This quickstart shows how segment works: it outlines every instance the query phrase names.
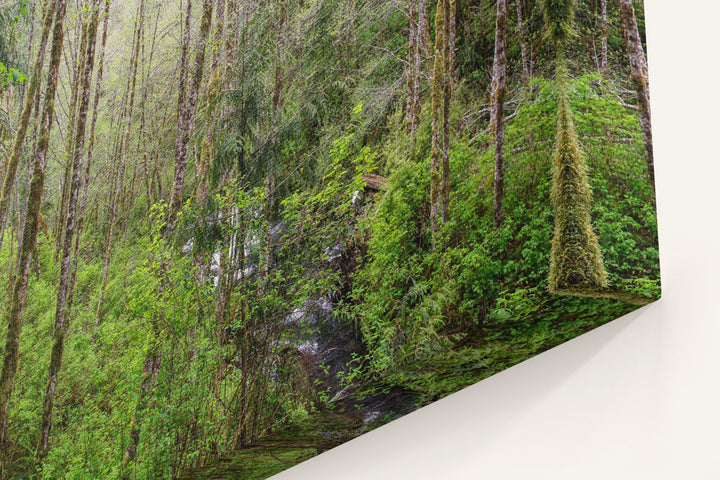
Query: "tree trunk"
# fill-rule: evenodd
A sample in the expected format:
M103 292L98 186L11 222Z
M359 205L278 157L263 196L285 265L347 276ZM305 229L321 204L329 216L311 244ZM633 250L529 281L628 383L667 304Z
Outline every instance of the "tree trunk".
M161 358L159 352L159 338L154 338L151 345L147 349L143 372L143 379L141 384L140 395L138 399L130 428L129 441L124 453L121 474L121 478L124 480L131 478L129 468L129 464L135 461L140 438L140 430L143 415L149 404L154 386L157 384L157 378L161 364Z
M603 77L607 77L608 73L608 33L607 10L607 0L600 0L600 25L601 41L600 64L600 72Z
M109 273L114 236L117 219L118 204L120 203L125 173L127 154L129 147L135 98L141 34L144 26L144 11L145 1L141 0L138 9L138 14L136 20L136 28L133 48L130 61L130 77L128 83L128 103L124 109L123 123L125 128L124 133L118 140L118 153L120 157L110 194L110 208L104 258L104 267L96 313L95 321L97 326L101 322L104 299Z
M224 53L225 65L223 78L225 82L225 87L229 86L233 78L234 69L234 65L236 61L236 53L238 21L238 9L237 0L227 0L226 11L226 20Z
M33 173L27 204L23 238L19 254L19 268L13 284L12 295L8 298L7 313L7 335L0 381L0 445L2 449L2 473L6 470L8 459L8 411L13 381L18 365L22 316L27 290L29 271L33 252L36 246L45 176L45 170L50 134L53 125L54 113L54 105L58 76L64 41L64 23L66 11L66 0L58 0L55 4L55 17L48 77L37 148L34 156Z
M187 101L187 86L188 68L187 68L190 43L190 39L192 12L192 0L188 0L186 9L185 20L183 31L180 60L179 62L178 99L176 114L177 118L176 136L174 145L176 158L178 158L182 149L182 134L185 122L184 118Z
M172 232L176 217L182 206L185 175L188 161L189 143L192 132L197 102L204 69L206 44L211 25L213 5L212 0L204 0L199 36L196 45L196 54L192 81L189 88L186 102L181 112L179 107L178 129L176 133L175 150L175 170L172 194L168 219L168 226ZM181 71L181 76L185 74Z
M414 90L413 94L416 111L415 117L418 124L422 106L420 99L420 79L422 78L423 64L426 59L430 57L429 48L430 39L429 36L429 24L427 14L427 7L426 0L419 0L418 7L418 19L416 40L415 77L419 80L414 83Z
M419 50L419 46L417 42L418 31L416 17L418 16L417 11L417 5L419 0L411 0L410 5L408 33L408 63L406 73L407 99L406 97L405 128L406 132L413 137L417 126L415 98L415 84L420 81L416 74L417 53Z
M266 223L265 242L265 258L262 271L262 281L259 287L260 296L264 294L268 285L273 256L272 227L275 216L275 193L276 185L275 176L277 167L275 164L277 148L271 148L264 187L265 197L263 208ZM272 130L278 121L280 110L282 106L283 80L285 73L285 65L287 44L288 0L280 0L280 17L278 31L277 55L274 67L274 72L272 112L273 119L268 131L273 137L272 144L277 146Z
M60 276L57 297L54 332L47 384L42 415L40 441L38 447L38 457L42 458L47 454L49 447L49 437L52 424L52 413L59 372L61 367L65 335L68 329L70 311L67 307L71 303L73 282L71 280L71 257L73 240L76 229L78 198L81 180L81 162L84 151L85 132L90 95L100 4L100 0L94 0L92 16L86 30L86 51L82 53L83 72L80 79L81 91L73 149L73 154L70 169L72 173L68 190L67 211L60 266Z
M151 78L153 54L155 50L159 20L161 9L158 9L156 14L154 28L150 50L149 59L145 58L145 39L143 30L140 66L142 74L142 88L140 122L140 139L138 148L141 154L143 175L142 182L145 188L146 204L149 206L154 204L151 185L152 181L152 175L149 164L147 124L147 117L146 113L147 109ZM147 64L147 72L144 71Z
M77 121L77 111L81 81L86 61L88 23L81 18L81 38L79 51L76 58L71 87L70 103L68 113L66 135L65 158L64 173L62 178L60 206L54 228L55 244L55 259L57 262L62 247L64 230L67 214L67 205L72 172L72 160L74 157L74 144Z
M27 92L24 98L24 103L15 134L11 153L7 163L2 189L0 193L0 250L2 246L10 198L15 184L17 171L27 131L35 100L40 92L40 84L42 80L42 71L44 64L44 58L46 46L53 20L53 15L57 8L58 0L46 0L43 7L43 25L41 33L39 49L30 80Z
M212 18L212 0L204 0L203 11L195 61L195 68L186 103L180 98L178 108L179 118L178 130L181 126L184 130L179 144L176 138L176 164L175 186L171 203L168 224L172 232L174 221L182 203L182 191L185 169L188 158L188 144L190 135L202 77L202 71L204 66L205 48ZM128 465L135 460L138 445L142 419L149 403L159 372L162 358L159 343L160 325L164 323L161 319L153 319L153 329L154 337L153 342L146 352L144 374L140 395L136 408L130 431L130 440L124 454L122 474L123 479L130 478ZM186 17L186 35L189 35L188 24L192 7L188 6L188 17ZM166 266L162 264L160 275L166 275ZM178 146L182 147L179 153L177 150ZM177 198L178 190L181 197ZM185 74L181 71L181 78ZM177 157L178 152L182 158Z
M449 67L448 76L450 83L453 87L458 84L457 73L455 69L456 59L456 34L457 0L447 0L446 20L447 22L447 38L448 48L447 63Z
M495 157L494 180L493 211L494 227L501 227L503 220L504 179L505 165L504 149L505 145L505 105L506 83L507 57L507 5L506 0L497 0L497 10L493 78L491 131L494 138Z
M446 0L438 0L435 19L436 31L434 54L434 64L431 95L432 121L430 189L430 212L431 228L434 238L439 229L441 218L442 179L441 166L443 151L443 132L442 128L443 114L444 61L443 57L446 43L445 36L445 27L446 23L444 17ZM435 244L435 237L432 243Z
M82 183L82 192L80 198L77 217L78 217L77 231L73 255L74 259L71 272L70 289L73 290L77 271L79 247L85 223L85 215L93 154L96 135L95 132L98 115L98 106L100 98L104 68L105 51L107 42L107 38L110 0L106 0L105 5L103 21L103 31L101 41L98 71L96 82L90 132L88 138L87 155ZM70 310L72 299L71 297L67 309Z
M654 192L655 188L654 165L654 157L652 140L651 115L649 98L648 75L647 63L640 37L633 7L632 0L620 0L620 12L630 66L630 75L636 90L638 106L638 113L642 135L649 179Z
M523 0L516 0L516 5L518 25L519 42L521 53L521 60L523 68L523 79L526 84L530 82L532 78L532 72L531 63L528 51L527 40L527 33L523 9Z
M221 52L223 52L223 46L225 39L225 20L226 0L216 0L217 3L215 7L215 29L213 33L213 53L211 65L213 73L214 73L220 68ZM217 75L221 75L219 71Z
M210 164L213 154L212 148L213 142L213 135L216 123L215 116L215 108L211 105L221 88L222 82L221 77L220 62L224 36L225 0L216 0L217 4L215 8L216 12L216 26L213 34L212 49L213 53L212 57L210 74L211 76L207 83L207 89L206 93L208 106L208 112L207 116L208 128L201 146L200 161L200 167L198 172L197 203L203 205L207 197L208 183L207 177Z
M591 212L592 192L589 184L585 156L579 144L570 108L567 90L568 74L564 56L559 50L556 68L556 78L559 94L557 133L553 164L553 187L551 195L554 215L554 232L552 242L549 281L550 293L593 297L601 293L608 287L607 276L599 243L591 222Z
M247 430L248 418L248 398L249 370L248 366L249 360L247 341L247 326L245 326L246 318L244 304L244 300L240 300L243 302L241 315L243 323L243 330L241 333L241 343L240 347L241 355L241 381L240 404L240 414L237 428L238 434L236 447L243 447L248 441L248 434Z
M411 135L411 141L414 145L416 131L419 123L422 106L420 95L423 62L428 52L428 26L426 0L413 0L411 4L409 32L407 82L406 123L406 132Z
M553 178L551 196L554 218L554 229L550 254L549 291L554 294L594 297L606 294L608 283L601 250L591 221L592 191L589 184L586 160L578 139L570 106L568 91L569 76L565 56L565 50L568 39L575 35L572 23L576 10L575 0L545 0L543 10L546 27L546 38L552 41L555 52L555 82L558 94L557 130L552 163Z
M450 189L449 185L450 169L449 159L450 139L450 128L449 123L452 94L454 79L455 37L455 19L456 5L455 0L445 0L444 4L445 12L444 18L445 40L443 58L443 136L442 177L441 194L441 216L443 222L447 222L449 218L449 195Z
M273 96L273 111L277 113L282 103L282 98L284 75L285 52L287 41L287 33L288 9L287 0L280 0L280 16L278 33L277 56L274 69Z

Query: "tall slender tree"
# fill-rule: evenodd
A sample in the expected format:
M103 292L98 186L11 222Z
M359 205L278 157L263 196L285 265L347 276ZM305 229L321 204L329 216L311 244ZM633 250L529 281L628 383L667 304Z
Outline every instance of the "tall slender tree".
M523 68L523 79L527 84L532 78L532 64L530 52L528 52L528 44L526 23L523 6L524 0L515 0L518 26L518 38L521 54L521 60Z
M101 323L105 294L109 275L109 271L112 258L112 252L119 207L123 187L132 127L133 115L135 104L138 64L141 36L144 26L144 20L145 0L140 0L135 22L134 37L133 45L130 57L130 69L122 117L122 125L116 140L116 153L119 158L115 170L115 174L111 183L109 195L110 199L105 243L104 266L98 302L96 310L96 324Z
M227 0L225 17L226 19L226 26L224 36L224 58L225 62L223 75L224 85L226 88L232 83L236 57L237 47L238 41L237 37L238 27L238 0Z
M207 129L201 146L200 165L197 174L197 200L199 204L203 204L207 196L208 184L207 176L213 151L212 145L217 123L215 100L222 86L221 58L223 50L226 0L217 0L215 10L216 14L215 27L212 40L212 56L210 73L206 89L207 113Z
M412 0L411 4L408 49L407 88L406 111L406 130L411 136L411 141L414 142L416 132L419 122L422 106L420 98L420 90L424 58L428 49L428 25L426 0Z
M64 171L61 187L60 205L54 229L55 243L55 259L57 259L62 247L65 223L67 216L67 205L72 172L72 159L74 158L75 134L78 118L77 110L80 99L80 86L85 64L88 38L87 37L89 23L82 18L80 22L80 46L74 62L73 75L70 88L70 101L67 120Z
M60 273L57 296L52 348L41 422L40 437L37 452L38 457L43 458L49 450L49 438L52 425L52 417L55 394L58 382L58 375L61 367L65 338L68 329L70 312L68 307L71 303L73 282L72 277L72 246L77 227L77 210L79 193L81 188L81 171L84 148L87 117L90 101L91 83L94 65L96 39L100 10L100 0L93 0L87 27L83 33L86 37L86 51L81 53L83 66L80 84L79 100L72 159L70 166L71 173L67 196L67 208L60 261Z
M608 76L608 35L607 0L600 0L600 27L601 41L600 64L600 71L603 76Z
M449 123L452 88L453 57L450 39L453 34L454 3L449 0L439 0L436 12L436 28L435 53L432 86L432 134L431 157L431 228L434 235L439 229L440 223L448 221L449 211L449 189L450 167L449 161L450 135Z
M176 117L177 123L175 135L175 156L178 157L183 147L181 143L183 139L182 132L184 128L184 118L187 101L188 60L190 47L190 40L192 13L192 0L187 0L186 10L183 29L182 30L181 52L178 67L179 76L178 81L178 98L176 112Z
M29 124L36 98L38 98L40 92L41 76L44 63L45 50L52 25L55 12L57 8L57 0L44 0L43 11L42 28L40 38L40 44L27 91L24 97L24 103L15 133L11 154L7 161L0 199L0 249L2 246L10 199L16 179L18 166L21 158L23 146L25 141Z
M418 0L410 0L410 4L408 32L408 61L406 71L406 85L407 89L405 113L405 120L406 132L414 136L416 125L416 108L414 94L414 84L420 80L416 76L415 64L416 58L416 52L418 47L417 40L417 18Z
M491 129L494 140L495 157L494 178L493 213L494 227L501 227L503 219L504 180L505 168L505 106L507 66L507 0L497 0L497 6L495 45L493 75Z
M649 94L648 67L639 32L632 0L620 0L620 13L630 67L630 76L636 91L639 118L649 179L654 191L655 188L654 163L654 156L652 140L651 117Z
M206 44L212 22L213 0L204 0L199 35L196 46L196 53L192 79L187 94L187 98L184 102L180 99L178 109L178 129L176 139L176 157L174 187L172 194L168 219L168 226L172 232L177 214L182 206L182 193L189 152L188 148L204 69ZM130 429L130 437L124 452L122 478L129 478L130 472L129 466L135 459L140 438L140 431L144 414L152 394L162 362L159 338L161 318L155 318L152 322L152 335L146 350L143 374L139 395ZM164 275L168 265L160 264L158 273L159 277ZM191 13L191 7L189 5L186 20L186 34L188 34L188 20ZM164 295L161 290L158 296Z
M450 110L454 80L455 38L455 22L456 5L455 0L445 0L444 5L445 12L444 17L445 40L442 61L443 59L443 108L442 131L442 169L441 192L441 217L443 222L447 222L449 218L450 174L450 126L449 122L450 118Z
M587 166L584 153L580 146L571 112L567 86L569 79L565 56L566 42L574 32L574 21L577 4L576 0L543 0L543 11L546 29L546 37L552 44L555 51L555 80L558 92L558 114L555 150L553 156L553 178L552 197L555 225L551 251L549 282L550 292L560 294L594 296L602 293L607 287L607 275L597 237L593 229L590 215L592 194L588 179Z
M189 158L189 142L192 134L197 104L205 63L206 46L212 21L213 0L204 0L199 34L195 49L195 62L192 70L193 74L187 94L187 98L182 108L178 107L178 123L175 146L175 171L169 211L168 224L172 230L177 215L182 206L186 171Z
M448 52L447 59L447 68L451 84L450 85L454 87L457 83L457 73L455 68L456 62L456 39L457 17L457 0L447 0L447 8L446 12L447 26L447 48Z
M50 61L48 68L47 83L37 145L34 153L32 178L26 206L26 217L22 242L19 246L18 261L19 268L7 303L7 333L0 379L0 439L2 470L4 472L8 456L8 411L13 382L18 366L22 315L25 304L31 259L37 243L37 235L40 222L40 211L45 181L45 171L49 142L50 132L53 126L56 90L64 42L64 24L66 13L66 0L58 0L53 5L54 20Z
M434 62L431 97L432 119L431 169L430 176L430 211L431 229L434 236L439 230L442 212L442 170L443 142L443 109L445 72L444 63L444 58L446 39L445 5L448 0L438 0L435 21L436 32L434 52Z
M78 253L86 218L86 210L92 163L96 138L96 130L98 115L101 90L102 90L105 61L105 53L107 41L109 15L111 0L105 0L105 6L103 14L103 32L101 38L100 51L93 103L93 111L91 119L90 129L87 141L87 149L86 158L82 180L82 192L80 196L77 216L78 220L73 256L73 260L70 283L70 290L72 290L76 276L78 264ZM69 311L71 300L68 304Z

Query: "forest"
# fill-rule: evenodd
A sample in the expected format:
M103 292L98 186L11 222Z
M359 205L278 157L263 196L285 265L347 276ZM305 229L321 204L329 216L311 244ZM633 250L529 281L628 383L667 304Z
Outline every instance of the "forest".
M651 302L660 297L650 106L642 1L624 0L4 0L0 5L0 277L0 479L110 479L211 478L264 479Z

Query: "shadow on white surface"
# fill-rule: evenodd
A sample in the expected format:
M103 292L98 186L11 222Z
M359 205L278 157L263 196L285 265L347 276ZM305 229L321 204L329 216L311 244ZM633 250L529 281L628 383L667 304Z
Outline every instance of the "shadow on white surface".
M274 477L279 480L322 479L403 479L482 478L484 472L496 472L488 478L536 478L531 475L543 468L555 468L564 463L593 461L616 450L624 450L632 438L620 439L615 446L592 440L596 430L612 429L618 421L635 423L643 433L659 426L651 424L652 413L659 408L657 395L650 395L642 400L631 394L616 396L611 402L594 392L612 389L620 392L642 383L656 384L660 375L658 359L646 350L658 341L639 332L646 322L657 333L661 327L654 319L653 312L658 305L654 304L624 317L481 382ZM638 350L637 360L629 365L607 365L612 349L629 342ZM634 458L643 453L631 450L625 452ZM647 416L637 410L648 410ZM616 375L619 367L624 375ZM497 477L497 471L507 476ZM617 410L625 412L618 417Z

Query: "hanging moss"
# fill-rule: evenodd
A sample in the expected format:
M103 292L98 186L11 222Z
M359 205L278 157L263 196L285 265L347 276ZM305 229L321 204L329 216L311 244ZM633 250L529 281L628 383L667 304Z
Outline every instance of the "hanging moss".
M591 222L591 209L592 193L588 181L587 168L584 155L580 147L570 109L567 91L567 70L563 56L559 53L556 68L556 77L559 93L557 133L553 164L553 184L552 197L555 219L555 229L552 244L550 274L549 279L550 289L553 293L594 296L603 293L608 286L607 277L599 244Z
M558 114L556 144L553 159L553 180L552 199L555 221L550 263L549 286L550 293L599 298L610 298L640 305L650 303L653 299L612 288L608 285L607 274L597 236L593 229L591 218L592 193L588 180L587 164L576 134L567 92L568 74L564 53L568 39L575 35L574 20L578 0L543 0L542 6L547 38L552 42L556 52L556 82L558 90Z
M542 6L546 32L546 37L550 39L556 46L561 47L565 45L568 39L575 34L574 27L574 19L577 6L577 0L544 0Z

